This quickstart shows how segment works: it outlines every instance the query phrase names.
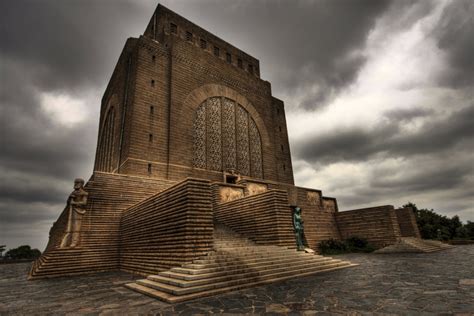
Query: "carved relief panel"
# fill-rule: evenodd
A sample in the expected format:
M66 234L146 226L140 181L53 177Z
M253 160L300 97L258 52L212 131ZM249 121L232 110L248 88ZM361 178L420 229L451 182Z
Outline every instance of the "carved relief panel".
M336 212L336 205L334 200L329 200L323 199L323 206L325 211Z
M220 195L220 202L222 203L231 201L245 197L244 196L244 192L243 188L227 187L220 187L219 193Z
M307 201L309 205L320 205L320 195L318 192L314 191L307 191L306 196L307 194Z
M249 196L259 194L267 191L268 189L267 185L265 184L260 183L248 182L247 185L247 191Z

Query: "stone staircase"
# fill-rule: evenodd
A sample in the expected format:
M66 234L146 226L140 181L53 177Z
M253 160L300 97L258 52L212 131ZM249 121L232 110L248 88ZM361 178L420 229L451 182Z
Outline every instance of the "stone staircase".
M80 245L75 248L59 248L67 222L68 213L65 209L50 231L50 239L47 247L40 258L34 262L29 274L29 279L47 278L119 269L119 231L120 219L123 211L154 193L159 192L172 185L174 182L141 177L111 174L96 172L86 185L85 189L89 194L87 209L82 225L83 232Z
M394 244L377 250L375 253L397 253L404 252L423 253L427 253L439 251L451 248L454 246L447 244L443 243L439 241L433 240L427 240L414 237L402 237Z
M188 264L159 273L126 285L127 288L170 303L175 303L255 286L302 276L336 270L357 265L348 262L298 251L284 247L267 245L259 245L249 240L221 225L216 224L214 232L214 251L205 256Z

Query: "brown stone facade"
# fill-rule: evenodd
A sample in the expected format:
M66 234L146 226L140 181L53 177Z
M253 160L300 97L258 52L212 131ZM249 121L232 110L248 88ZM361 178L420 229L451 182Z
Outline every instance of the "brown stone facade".
M142 274L154 273L190 262L213 251L213 232L216 224L221 224L258 244L296 248L291 207L298 206L302 209L305 242L316 251L319 243L327 239L343 239L353 236L365 237L377 247L393 243L401 236L419 236L413 213L406 209L395 210L391 205L339 213L337 199L324 196L321 190L297 187L294 182L284 103L272 96L270 83L260 78L260 64L258 60L167 9L159 4L142 36L127 40L102 99L96 155L93 175L84 188L88 195L79 244L64 249L59 245L68 228L68 207L62 212L50 231L50 240L44 253L34 264L30 273L31 279L119 269Z

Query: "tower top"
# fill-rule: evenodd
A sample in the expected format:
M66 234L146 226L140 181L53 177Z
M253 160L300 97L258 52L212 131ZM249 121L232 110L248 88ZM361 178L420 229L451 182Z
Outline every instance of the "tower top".
M258 77L260 76L260 71L259 60L227 42L162 5L159 3L151 19L144 32L144 36L161 42L165 42L167 37L173 36L176 39L190 42L196 46L206 49L215 56L231 62L239 67L244 68Z

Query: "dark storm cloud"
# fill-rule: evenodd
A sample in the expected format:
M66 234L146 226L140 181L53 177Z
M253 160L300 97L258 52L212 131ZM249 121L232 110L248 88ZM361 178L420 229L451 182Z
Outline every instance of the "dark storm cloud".
M348 1L342 0L323 0L321 1L242 1L233 3L208 1L194 2L176 2L170 2L170 6L187 16L193 21L225 39L233 39L232 43L260 59L263 76L272 76L273 89L277 95L292 95L304 90L304 94L309 93L299 104L292 104L291 100L287 100L287 106L310 110L320 107L326 103L329 98L351 83L366 60L359 52L364 46L368 33L374 26L376 19L390 7L391 1L369 0Z
M436 164L430 168L420 168L411 170L402 177L394 178L396 179L390 178L394 171L390 169L383 170L386 172L373 172L370 187L377 188L380 190L398 188L402 187L408 192L416 192L447 189L453 188L466 183L466 179L473 170L471 163L453 165L445 164Z
M435 35L438 41L438 46L447 53L449 62L451 67L444 72L441 81L444 85L455 87L466 87L471 89L474 84L474 63L473 59L474 53L474 37L473 33L474 27L474 2L470 0L459 0L452 1L444 11L439 24L435 31Z
M136 36L142 32L136 26L144 28L143 14L150 15L145 12L143 7L124 1L94 1L90 0L80 1L76 0L62 1L20 1L1 1L0 6L1 18L2 57L23 64L28 71L23 75L30 76L34 84L42 89L75 89L82 85L103 85L109 76L127 36Z
M404 123L412 121L417 118L429 116L431 113L432 115L434 111L430 109L416 108L413 108L409 109L398 109L390 110L385 113L385 117L389 119L389 121L396 121L394 122L400 121L404 122Z
M406 118L408 114L423 116L428 114L422 110L388 112L388 117L395 120L381 122L371 129L357 128L346 129L342 128L328 134L315 138L308 137L304 140L296 141L292 147L295 158L315 163L323 164L344 161L364 161L379 154L383 154L392 157L400 157L431 153L436 153L449 150L458 145L463 145L468 148L474 145L474 104L453 113L447 118L435 120L428 120L417 132L404 134L400 132L402 127L406 122Z

